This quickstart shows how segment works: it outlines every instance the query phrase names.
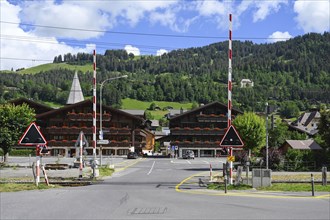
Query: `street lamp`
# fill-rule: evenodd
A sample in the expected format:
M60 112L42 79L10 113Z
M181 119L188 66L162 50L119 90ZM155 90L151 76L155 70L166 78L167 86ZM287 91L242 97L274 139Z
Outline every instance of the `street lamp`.
M126 78L129 76L125 75L123 75L121 76L109 78L105 80L100 83L100 124L99 139L102 140L103 140L103 135L102 118L103 113L102 110L102 93L103 87L106 82L122 78ZM102 165L102 148L101 146L100 153L100 165Z
M269 158L268 152L269 154L268 150L269 146L267 145L269 144L268 141L268 119L269 109L268 102L266 102L266 169L268 169L269 161L268 156Z

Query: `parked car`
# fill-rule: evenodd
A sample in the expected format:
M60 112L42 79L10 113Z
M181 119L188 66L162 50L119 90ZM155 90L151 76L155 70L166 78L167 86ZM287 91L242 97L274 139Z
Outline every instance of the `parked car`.
M129 152L127 156L127 159L137 159L138 158L138 154L135 152Z
M183 154L182 158L185 159L194 159L195 156L193 151L187 150L189 151L185 151Z

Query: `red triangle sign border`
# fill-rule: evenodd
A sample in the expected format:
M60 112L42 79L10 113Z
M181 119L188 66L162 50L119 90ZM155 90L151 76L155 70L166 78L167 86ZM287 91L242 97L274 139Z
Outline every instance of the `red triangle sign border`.
M35 122L32 122L28 127L21 138L20 139L18 143L20 145L28 146L41 145L47 145L47 141L46 140L39 129ZM22 142L31 128L33 126L34 126L42 139L43 143L22 143Z
M236 129L233 125L231 125L227 128L226 132L223 137L220 143L221 148L222 147L226 147L241 148L245 145L244 144L241 138ZM243 144L240 145L223 145L223 141L225 140L227 135L231 128L233 129L240 142Z

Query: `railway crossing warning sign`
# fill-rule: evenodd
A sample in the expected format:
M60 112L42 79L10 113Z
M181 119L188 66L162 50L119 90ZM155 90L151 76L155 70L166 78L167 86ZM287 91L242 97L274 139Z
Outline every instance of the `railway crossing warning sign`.
M22 137L21 138L18 143L20 145L30 146L37 145L46 145L47 143L47 142L40 131L37 126L33 121L26 130Z
M244 144L238 133L233 125L231 125L227 130L223 138L220 143L220 146L223 147L243 147L244 145Z

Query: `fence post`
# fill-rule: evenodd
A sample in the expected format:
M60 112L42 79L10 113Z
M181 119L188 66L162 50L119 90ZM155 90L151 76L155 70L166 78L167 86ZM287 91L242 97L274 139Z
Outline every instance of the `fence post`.
M312 192L312 196L314 196L314 178L313 174L311 174L311 178Z
M327 185L327 168L328 167L324 166L322 168L322 185L325 186Z

